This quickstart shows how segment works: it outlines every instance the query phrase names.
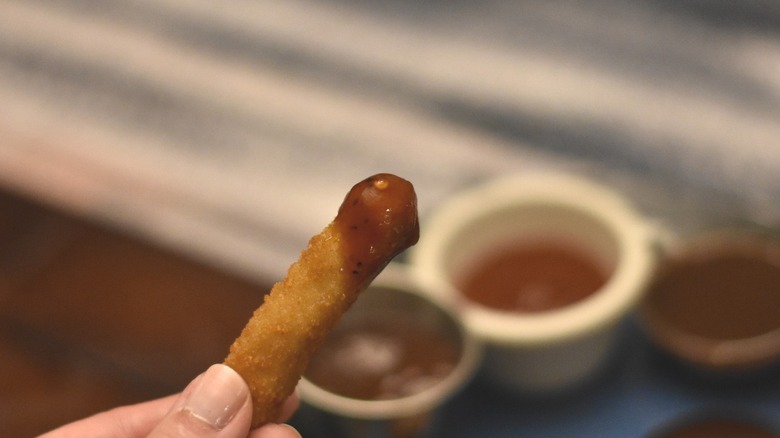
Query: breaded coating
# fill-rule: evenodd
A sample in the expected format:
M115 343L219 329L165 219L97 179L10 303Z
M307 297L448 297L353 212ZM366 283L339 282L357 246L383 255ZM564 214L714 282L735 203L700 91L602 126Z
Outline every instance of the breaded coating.
M417 242L419 234L415 193L411 183L391 174L378 174L355 185L345 198L335 219L319 234L312 237L299 259L289 269L286 278L274 286L231 347L225 363L239 373L249 386L253 401L253 427L278 420L282 403L293 392L311 357L343 314L377 275L395 255Z

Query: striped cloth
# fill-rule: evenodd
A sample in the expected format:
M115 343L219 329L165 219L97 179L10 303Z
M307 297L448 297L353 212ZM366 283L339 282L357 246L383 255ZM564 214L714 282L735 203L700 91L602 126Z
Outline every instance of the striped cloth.
M691 216L733 216L780 228L780 5L774 1L642 1L456 2L311 1L101 0L0 0L0 182L67 208L124 227L231 268L263 277L279 277L311 235L330 221L345 192L355 182L378 171L395 172L415 182L423 215L454 190L497 174L552 168L584 173L621 187L652 215L673 224Z

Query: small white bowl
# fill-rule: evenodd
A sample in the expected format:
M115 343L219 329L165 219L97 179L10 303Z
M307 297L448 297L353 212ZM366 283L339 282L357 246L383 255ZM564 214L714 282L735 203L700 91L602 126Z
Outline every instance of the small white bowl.
M332 392L314 383L304 375L299 384L300 395L304 402L336 417L349 436L362 436L364 430L379 431L425 428L431 421L438 408L466 385L479 367L482 356L482 346L465 327L450 302L427 292L406 267L392 262L361 295L339 323L334 332L341 326L362 321L388 318L395 315L394 324L411 324L419 330L428 330L439 335L448 337L459 351L457 361L447 375L419 392L397 398L376 400L358 399ZM316 353L312 361L318 360Z
M656 231L617 192L591 181L565 174L542 173L499 178L457 194L434 211L431 217L423 218L421 240L411 251L410 263L422 275L439 283L432 289L459 301L460 311L468 329L488 345L484 365L488 377L512 389L537 392L559 390L581 381L596 370L613 344L616 325L639 301L656 263ZM566 242L589 253L600 265L612 274L602 288L583 300L569 306L543 312L521 313L492 309L464 298L457 290L454 281L458 273L493 248L509 241L523 242L542 239Z

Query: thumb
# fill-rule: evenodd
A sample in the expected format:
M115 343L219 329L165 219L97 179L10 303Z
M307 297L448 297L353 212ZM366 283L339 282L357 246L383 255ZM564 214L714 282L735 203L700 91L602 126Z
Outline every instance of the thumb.
M234 371L226 365L217 364L212 366L203 374L199 376L188 385L170 411L150 434L148 438L173 438L184 437L207 438L215 437L226 438L246 437L250 427L252 411L249 391L243 379Z

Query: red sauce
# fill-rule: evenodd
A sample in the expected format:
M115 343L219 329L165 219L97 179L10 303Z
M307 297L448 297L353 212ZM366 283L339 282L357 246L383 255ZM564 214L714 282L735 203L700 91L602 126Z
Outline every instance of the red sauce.
M397 176L385 173L372 176L355 185L346 196L334 221L340 232L347 268L343 271L360 285L366 286L374 277L394 256L416 243L419 238L419 229L416 194L410 182Z
M347 397L366 400L380 400L395 399L418 393L442 380L452 371L460 356L459 345L442 333L418 328L410 318L397 317L366 320L336 329L313 358L305 375L311 382L328 391Z
M550 241L530 243L502 248L484 257L463 276L458 283L458 287L467 298L477 303L499 310L519 312L541 312L560 308L579 302L599 290L607 282L608 274L593 258L584 253L559 243Z

